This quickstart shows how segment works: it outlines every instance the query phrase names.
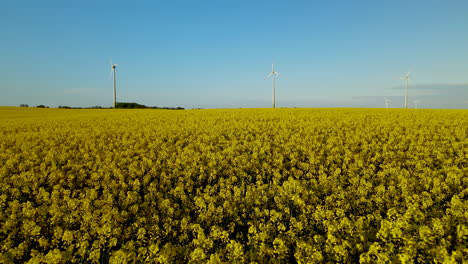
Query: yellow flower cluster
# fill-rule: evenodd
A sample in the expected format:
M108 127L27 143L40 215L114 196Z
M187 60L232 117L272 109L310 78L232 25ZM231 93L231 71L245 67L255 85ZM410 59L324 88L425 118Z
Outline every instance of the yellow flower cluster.
M460 263L468 257L468 110L332 109L244 109L171 111L167 110L55 109L0 108L0 263L114 263L139 262L162 263L356 263L432 263Z

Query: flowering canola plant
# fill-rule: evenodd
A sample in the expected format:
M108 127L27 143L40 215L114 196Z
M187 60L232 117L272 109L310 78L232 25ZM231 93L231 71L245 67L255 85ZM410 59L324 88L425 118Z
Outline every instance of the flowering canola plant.
M39 109L2 107L0 111L0 263L117 263L138 262L161 263L353 263L460 263L468 258L468 110L334 109L245 109L187 110Z

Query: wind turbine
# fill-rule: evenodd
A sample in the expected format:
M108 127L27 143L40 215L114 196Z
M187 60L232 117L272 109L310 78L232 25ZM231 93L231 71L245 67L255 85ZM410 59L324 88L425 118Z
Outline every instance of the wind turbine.
M117 64L113 64L111 59L110 63L111 67L111 73L113 77L113 107L115 110L116 106L116 68Z
M405 76L400 78L400 79L405 80L405 109L409 108L408 107L408 92L410 76L410 71L408 71Z
M418 109L418 105L420 101L421 100L414 100L413 102L415 110L416 109Z
M391 101L392 100L388 99L385 97L384 99L386 107L387 110L389 105L389 104Z
M272 70L268 75L266 78L267 79L272 76L273 76L272 94L272 108L275 108L275 85L276 77L279 76L279 73L274 70L274 64L272 64Z

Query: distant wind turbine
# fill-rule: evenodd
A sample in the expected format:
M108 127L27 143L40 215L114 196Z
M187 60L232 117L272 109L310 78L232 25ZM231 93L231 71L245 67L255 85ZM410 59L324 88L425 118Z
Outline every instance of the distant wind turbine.
M418 109L418 106L420 102L420 100L414 100L413 102L415 110L416 109Z
M267 79L272 76L273 76L272 94L272 108L275 108L275 85L276 77L279 76L279 73L274 70L274 64L272 64L272 70L268 75L266 78Z
M111 74L113 78L113 107L115 110L116 106L116 68L117 64L113 64L112 61L113 60L110 60L111 72Z
M386 107L387 110L389 106L389 103L392 101L390 99L384 98L385 103Z
M408 71L405 76L400 78L400 79L405 80L405 109L409 108L408 107L408 92L410 76L410 71Z

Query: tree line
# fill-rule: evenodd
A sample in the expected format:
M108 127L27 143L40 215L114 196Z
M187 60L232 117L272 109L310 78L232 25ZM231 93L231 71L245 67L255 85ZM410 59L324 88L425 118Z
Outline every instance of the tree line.
M179 106L180 107L164 107L152 106L148 106L134 102L117 102L115 108L118 109L157 109L178 110L184 110L184 108ZM91 107L75 107L59 105L57 108L64 109L105 109L114 108L112 107L93 106ZM49 106L47 106L40 104L42 105L37 105L36 108L49 108ZM20 104L20 107L29 107L29 105L27 104Z

